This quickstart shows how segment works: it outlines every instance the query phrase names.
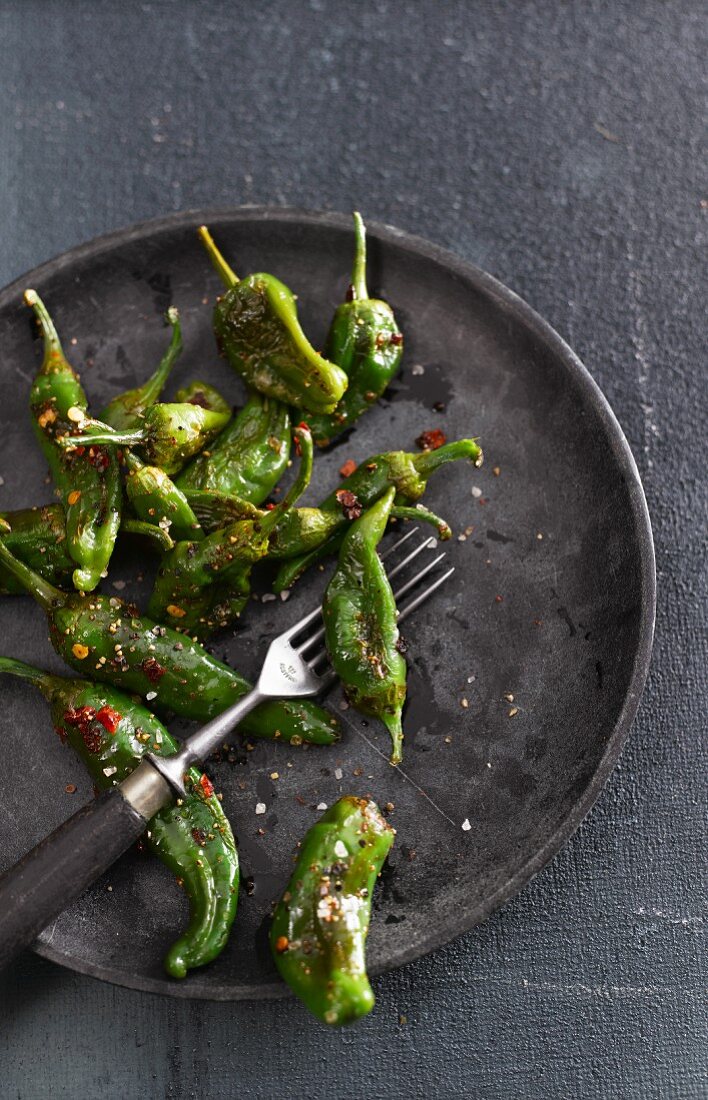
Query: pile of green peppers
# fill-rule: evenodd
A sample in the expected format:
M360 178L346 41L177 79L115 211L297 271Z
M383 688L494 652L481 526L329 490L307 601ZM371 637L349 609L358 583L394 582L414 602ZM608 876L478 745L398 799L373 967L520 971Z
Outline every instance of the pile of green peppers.
M225 287L213 307L216 346L248 389L240 411L208 383L197 379L161 400L183 346L178 309L167 311L170 341L158 366L141 385L118 395L94 416L77 374L64 355L54 322L34 289L24 293L43 337L43 357L31 387L30 411L33 428L54 480L58 502L0 514L0 595L30 594L46 612L52 647L81 678L63 679L8 657L0 657L0 671L33 683L49 702L53 727L81 758L99 789L120 783L147 752L172 753L178 747L158 716L172 714L205 723L250 690L250 682L203 647L213 632L233 624L248 607L253 569L269 569L273 592L285 593L308 568L332 555L338 559L323 602L326 647L351 705L382 722L391 735L391 764L402 761L406 666L399 641L395 598L377 550L389 522L415 519L432 525L441 540L452 535L447 522L420 503L429 479L443 464L463 459L479 466L483 455L475 439L439 440L423 452L388 451L346 464L341 483L316 506L297 504L313 475L313 446L326 447L377 403L401 367L404 340L389 304L368 294L366 271L366 229L359 213L354 213L354 265L345 299L335 312L322 355L311 345L299 321L294 293L270 273L237 277L204 226L198 234ZM374 1000L364 964L372 891L395 835L372 800L346 796L329 809L303 839L293 877L275 910L270 941L278 970L296 993L324 1023L343 1024L370 1011ZM177 978L215 958L225 947L236 912L239 866L234 833L207 776L194 769L188 776L188 798L158 813L148 825L147 845L173 872L190 899L190 922L165 956L166 972ZM249 737L328 746L339 740L339 722L316 702L288 699L262 703L240 725ZM139 537L160 559L147 612L95 590L107 574L116 540ZM299 466L287 489L280 485L296 457Z

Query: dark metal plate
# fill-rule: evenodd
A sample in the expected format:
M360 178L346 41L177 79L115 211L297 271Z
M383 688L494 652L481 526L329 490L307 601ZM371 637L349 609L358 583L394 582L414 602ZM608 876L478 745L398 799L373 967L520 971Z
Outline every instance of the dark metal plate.
M186 901L161 864L131 853L40 937L38 952L64 965L123 985L185 997L232 999L282 994L266 945L269 908L288 877L293 847L317 816L316 806L346 793L370 793L382 804L393 801L397 842L377 892L368 954L373 972L406 963L469 929L521 888L573 833L601 790L634 717L649 661L654 617L655 576L650 526L640 479L625 439L605 399L573 352L526 304L492 278L436 247L387 227L370 226L370 287L393 304L407 339L403 372L388 396L343 443L317 461L313 499L335 484L342 461L397 447L412 449L421 430L441 426L448 436L479 435L486 451L485 467L449 466L431 482L427 501L469 537L448 544L457 571L450 585L408 625L410 675L404 769L389 767L386 731L346 710L343 743L334 749L294 749L262 742L249 752L236 737L231 759L209 766L239 838L245 888L230 944L218 961L180 983L164 977L160 958L186 919ZM353 243L348 216L248 207L231 212L189 213L138 226L81 246L33 271L0 294L1 402L0 509L46 502L53 493L28 423L27 396L38 353L20 292L31 284L44 296L95 406L146 375L159 358L167 338L159 317L171 302L182 310L186 347L174 383L205 375L237 402L243 391L215 351L209 320L217 282L196 240L195 227L206 219L238 271L271 270L296 290L306 329L317 345L345 288ZM24 685L3 679L0 725L4 765L0 785L1 865L8 865L92 795L83 770L52 734L44 702ZM315 575L286 602L252 603L242 629L217 639L215 652L252 674L268 637L294 620L318 596L325 578ZM40 611L26 599L0 600L0 650L59 670ZM123 594L145 599L153 564L122 554L106 583L127 581ZM255 817L256 802L266 802L267 814Z

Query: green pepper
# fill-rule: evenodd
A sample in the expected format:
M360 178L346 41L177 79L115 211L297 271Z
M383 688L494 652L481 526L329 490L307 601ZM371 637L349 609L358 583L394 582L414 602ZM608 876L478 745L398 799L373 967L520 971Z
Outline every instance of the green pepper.
M185 403L197 405L209 411L226 414L230 417L232 412L231 406L215 387L201 380L196 380L179 389L175 395L175 401L179 403Z
M299 475L282 501L271 510L260 513L257 518L241 519L213 533L198 543L186 541L179 542L163 559L155 584L148 609L150 616L159 621L172 623L191 636L204 640L214 629L228 625L227 614L237 617L250 596L250 576L254 564L267 555L272 533L282 517L305 490L311 478L313 456L312 437L306 425L295 428L296 445L302 456Z
M196 541L204 537L204 532L188 500L170 477L159 467L146 464L131 451L124 453L124 462L128 471L125 483L126 495L134 511L143 521L164 527L170 531L175 540L188 539Z
M207 776L192 768L188 774L188 797L159 811L149 822L145 838L150 849L167 865L185 888L190 907L189 927L171 947L163 963L171 976L182 979L189 969L206 964L218 956L226 944L234 919L238 900L239 860L231 828ZM50 705L53 727L63 742L68 742L86 766L96 786L103 791L121 782L136 768L146 751L169 756L180 747L164 726L146 708L115 688L98 686L86 680L61 678L10 658L0 657L0 673L9 673L35 684Z
M374 1007L374 995L366 972L365 947L370 921L372 897L377 878L394 840L395 832L372 799L345 796L328 809L306 835L299 848L296 866L287 888L276 908L270 934L271 948L276 965L283 979L311 1012L323 1022L332 1025L346 1024L366 1015Z
M0 513L0 517L10 525L11 530L5 537L5 543L12 553L51 583L60 587L70 585L74 564L68 554L66 535L66 524L64 511L60 504L51 504L46 506ZM123 515L119 534L131 534L146 537L162 554L173 547L173 541L164 530ZM21 595L25 591L12 576L0 566L0 595Z
M92 442L140 448L147 463L159 467L169 475L177 474L186 462L206 446L222 429L230 418L230 412L214 412L190 403L165 403L148 406L141 419L141 427L118 432L97 420L86 418L81 422L81 428L90 434ZM61 445L67 450L81 445L86 440L83 435L62 437Z
M124 431L132 429L139 425L141 418L148 407L156 403L167 382L172 369L182 350L181 328L178 310L174 307L169 307L165 318L173 330L169 346L158 367L148 380L139 387L126 391L112 400L99 415L99 420L118 431Z
M386 528L395 495L393 486L349 528L342 542L337 568L326 590L322 611L325 630L325 641L332 666L342 682L348 701L362 713L379 718L389 730L392 743L391 763L395 765L401 762L403 737L401 715L406 693L406 663L398 647L397 610L389 579L376 550Z
M44 343L43 362L32 384L30 401L34 430L60 494L65 511L68 553L75 564L73 583L78 590L92 591L107 568L120 524L121 500L120 474L114 450L87 443L87 438L77 438L76 449L69 455L61 445L62 437L86 416L87 400L78 376L65 358L55 327L43 303L35 291L30 289L25 292L25 301L33 310L42 330Z
M210 447L192 460L182 471L177 479L177 486L183 490L204 490L234 494L245 501L258 505L268 497L283 475L287 467L290 453L290 416L287 407L280 402L258 393L253 393L241 411L221 433Z
M92 679L116 685L149 700L158 713L172 712L187 719L204 722L219 714L249 691L252 685L237 672L208 653L204 647L172 629L154 622L117 597L61 592L14 556L7 548L4 535L0 539L0 563L47 612L51 641L58 655L77 671L90 670ZM251 736L298 743L305 741L329 745L339 739L337 719L309 700L279 700L262 703L244 719L239 728ZM0 534L8 527L0 520Z
M341 368L318 354L308 341L299 323L295 299L291 291L271 274L258 273L239 280L218 250L206 226L201 226L199 235L227 290L217 301L214 310L214 327L218 345L230 364L252 389L311 413L329 412L334 409L347 388L347 376Z
M385 301L369 298L366 280L366 239L364 223L359 213L354 212L356 249L352 278L346 301L337 308L329 332L325 349L326 357L343 368L349 379L347 390L332 413L313 415L307 419L315 441L319 446L325 446L354 423L383 393L400 368L403 349L403 337L397 326L391 307Z
M396 504L405 506L418 501L424 493L428 478L443 464L465 458L480 466L483 459L482 450L473 439L462 439L444 445L435 450L415 454L398 451L376 455L362 463L320 505L321 510L332 514L337 520L319 544L313 545L314 539L304 540L296 516L288 513L280 524L273 552L285 560L277 575L273 588L276 593L289 588L308 566L326 556L324 542L346 528L350 519L369 507L392 485L396 488ZM332 541L330 549L336 549L338 544Z

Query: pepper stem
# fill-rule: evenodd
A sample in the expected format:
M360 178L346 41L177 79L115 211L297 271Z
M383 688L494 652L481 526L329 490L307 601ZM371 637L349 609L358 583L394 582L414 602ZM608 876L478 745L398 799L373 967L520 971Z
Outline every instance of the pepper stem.
M170 307L166 314L166 320L173 330L169 346L156 370L153 374L141 388L142 405L147 406L154 404L157 400L165 386L175 362L182 351L182 339L180 317L176 307Z
M0 537L0 561L22 586L47 612L56 607L65 604L66 597L64 593L42 577L15 556L8 548ZM10 525L0 519L0 536L11 530Z
M352 300L360 300L369 298L366 280L366 230L362 217L356 210L353 214L355 237L355 255L352 273L351 290Z
M452 535L452 531L449 525L440 517L420 504L413 507L394 505L390 512L391 517L406 520L425 522L436 528L439 540L442 541L448 540Z
M57 438L57 442L65 449L84 446L88 443L106 444L111 445L136 446L147 441L147 432L143 429L137 429L130 431L118 431L103 423L87 416L81 423L82 428L87 429L86 434L63 436Z
M298 475L283 499L276 507L267 512L261 522L261 531L267 534L275 528L282 518L284 513L289 510L304 492L309 484L311 478L313 466L313 445L312 436L307 425L302 424L293 430L295 438L300 450L301 460Z
M401 716L400 711L394 714L385 714L381 716L383 722L387 728L391 737L392 749L390 759L390 763L395 766L401 763L402 759L403 735Z
M123 518L120 527L121 533L132 534L147 538L154 543L157 549L162 553L166 553L174 548L174 541L166 530L158 525L137 519Z
M54 324L42 300L34 289L27 289L24 293L24 303L33 310L42 331L44 341L45 357L51 353L64 357L62 347Z
M482 465L483 453L476 441L471 439L460 439L444 445L436 449L413 456L413 463L420 476L427 480L439 467L448 462L468 458L477 467Z
M0 656L0 673L6 673L28 681L38 687L48 699L53 693L58 678L45 671L13 658Z
M228 289L236 285L239 281L238 277L229 265L216 245L207 227L203 225L199 227L198 234L210 258L215 269Z

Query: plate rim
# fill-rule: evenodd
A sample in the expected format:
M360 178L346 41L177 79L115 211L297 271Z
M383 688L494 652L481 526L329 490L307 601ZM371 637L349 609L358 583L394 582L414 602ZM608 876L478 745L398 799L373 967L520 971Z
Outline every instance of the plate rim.
M638 637L631 675L619 714L606 742L605 749L585 789L556 830L530 858L487 897L472 907L463 907L453 928L427 938L421 950L420 944L409 946L383 965L371 971L375 975L403 966L440 948L477 926L531 881L571 838L596 802L614 768L638 709L650 666L656 615L656 566L651 521L639 470L624 432L605 395L577 354L549 323L521 297L489 273L435 243L386 223L366 220L369 236L435 262L487 296L529 331L567 368L600 418L614 458L626 480L637 548L641 592ZM7 307L29 285L38 285L76 263L96 257L123 244L212 221L240 223L255 221L295 223L349 230L351 215L331 210L320 211L288 206L247 204L235 207L192 208L118 228L74 246L26 272L0 290L0 309ZM271 999L290 995L285 984L234 987L204 985L196 974L185 982L170 983L168 979L126 974L63 953L38 939L32 946L33 952L72 971L144 992L186 999L237 1001Z

